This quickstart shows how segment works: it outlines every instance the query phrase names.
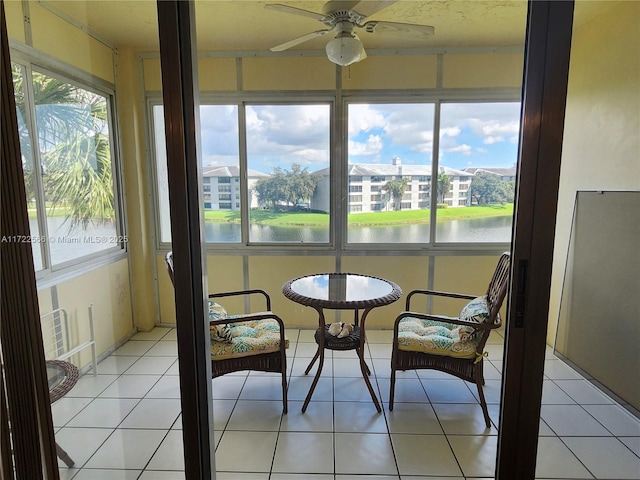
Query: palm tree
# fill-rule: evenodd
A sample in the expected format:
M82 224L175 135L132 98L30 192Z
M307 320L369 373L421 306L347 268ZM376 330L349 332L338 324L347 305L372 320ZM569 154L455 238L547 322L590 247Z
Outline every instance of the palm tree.
M449 176L442 170L441 170L439 174L437 179L439 203L444 203L444 199L446 195L449 191L451 187L451 180Z
M390 180L385 184L384 188L390 195L393 201L393 207L395 211L399 211L401 208L401 201L404 194L408 185L408 178L403 177L398 180Z
M26 119L28 106L25 101L25 79L21 67L13 65L14 87L20 127L20 137L28 198L35 198L33 139L36 134L39 154L38 159L45 200L53 210L61 206L66 212L66 221L70 222L69 230L113 220L115 212L114 201L114 190L108 129L107 101L104 97L38 72L32 72L32 83L35 111L36 133L30 132Z

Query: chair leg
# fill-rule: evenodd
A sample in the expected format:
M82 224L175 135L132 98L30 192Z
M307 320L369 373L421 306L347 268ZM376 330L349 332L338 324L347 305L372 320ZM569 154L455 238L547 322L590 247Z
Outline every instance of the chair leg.
M282 373L281 371L282 379L282 387L283 409L283 414L287 414L288 409L287 394L287 387L286 374L287 370L286 365L286 357L285 353L282 353Z
M393 363L391 366L390 393L389 396L389 411L393 411L394 401L395 382L396 378L396 368L395 370Z
M58 457L66 464L68 468L72 468L73 467L75 463L70 457L67 452L63 449L56 442L56 452Z
M478 396L480 399L480 405L482 408L482 412L484 415L484 420L487 424L487 428L491 428L491 419L489 416L489 410L487 407L487 402L484 397L484 392L482 386L484 382L483 378L476 378L476 385L478 388Z

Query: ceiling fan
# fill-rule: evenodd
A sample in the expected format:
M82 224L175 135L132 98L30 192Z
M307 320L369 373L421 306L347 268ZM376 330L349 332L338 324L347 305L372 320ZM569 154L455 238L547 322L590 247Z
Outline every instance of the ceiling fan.
M323 6L322 13L319 13L282 4L266 4L265 8L312 18L319 21L325 25L325 29L314 31L271 48L273 52L283 51L319 36L325 35L330 33L336 36L326 44L326 52L329 60L341 66L346 66L365 59L366 53L361 41L354 30L360 28L369 33L400 35L423 39L434 34L434 26L383 21L366 21L367 17L389 6L397 1L390 1L366 0L352 1L330 0Z

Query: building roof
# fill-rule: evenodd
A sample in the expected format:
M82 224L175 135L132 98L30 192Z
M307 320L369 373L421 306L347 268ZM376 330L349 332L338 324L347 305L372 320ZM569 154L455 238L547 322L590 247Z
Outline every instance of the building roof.
M380 164L350 164L348 167L348 176L355 176L430 176L432 169L431 165L402 165ZM439 170L449 176L469 176L473 174L465 171L454 169L449 167L441 166ZM327 176L330 169L327 168L314 172L314 175Z
M239 166L204 166L203 169L203 177L239 177ZM269 175L252 169L248 169L248 177L268 177Z
M516 168L514 167L509 168L491 167L469 167L464 169L467 172L474 174L480 171L486 172L505 177L505 176L514 177L516 174Z

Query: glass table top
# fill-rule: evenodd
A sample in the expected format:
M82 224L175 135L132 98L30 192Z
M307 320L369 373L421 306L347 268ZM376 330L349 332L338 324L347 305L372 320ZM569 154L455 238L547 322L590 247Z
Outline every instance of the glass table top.
M325 304L338 303L363 302L380 300L385 303L388 296L389 303L398 299L401 293L398 286L384 279L363 275L347 273L332 273L326 274L310 275L296 279L286 284L284 289L285 295L292 297L291 293L314 302L327 303Z

